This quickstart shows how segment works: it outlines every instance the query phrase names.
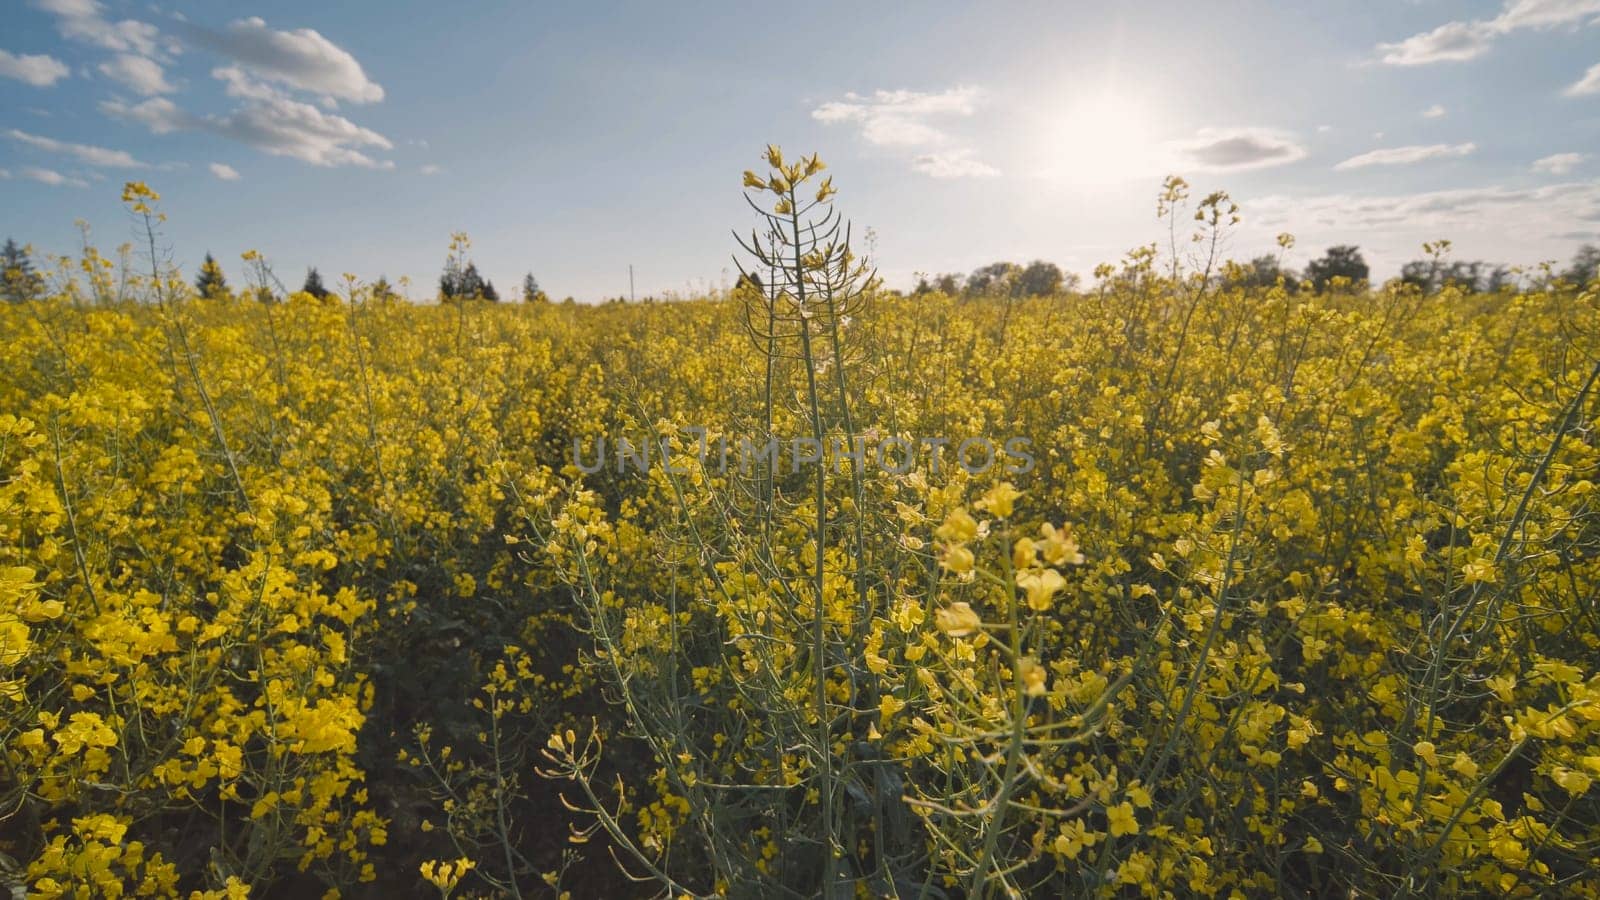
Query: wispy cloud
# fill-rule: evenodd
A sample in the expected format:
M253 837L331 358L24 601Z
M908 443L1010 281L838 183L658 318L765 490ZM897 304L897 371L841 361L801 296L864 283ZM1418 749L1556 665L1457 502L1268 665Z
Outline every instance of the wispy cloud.
M235 181L241 178L240 173L231 166L223 163L215 162L211 162L208 167L213 176L224 181Z
M153 96L175 92L175 88L166 80L164 67L150 58L130 53L123 53L98 66L98 70L102 75L115 81L143 96Z
M3 133L7 138L49 153L68 156L88 165L115 168L146 168L146 164L137 160L130 154L124 151L62 141L21 131L17 129L10 129Z
M146 22L131 19L111 20L104 15L104 6L97 0L33 0L36 7L57 17L57 28L63 37L118 52L139 54L150 58L182 52L178 41L161 33L157 27Z
M1251 200L1245 203L1253 221L1265 227L1314 226L1344 230L1369 229L1427 233L1436 236L1454 231L1523 236L1543 235L1556 228L1600 221L1600 181L1553 184L1531 189L1515 189L1496 186L1431 192L1374 196L1339 194L1290 196L1278 195Z
M1333 169L1341 171L1373 166L1404 165L1413 164L1433 159L1463 157L1475 152L1477 146L1471 142L1456 144L1413 145L1375 150L1349 158L1335 165Z
M22 176L40 183L52 186L67 186L83 188L89 187L87 181L78 178L66 176L54 170L37 167L26 167L21 170Z
M878 90L868 95L847 92L843 99L821 104L811 111L813 119L828 124L853 124L864 141L876 146L926 150L911 159L912 170L938 178L989 177L1000 174L998 169L978 159L975 150L961 145L946 129L948 120L970 117L976 112L984 97L982 90L974 86L959 86L938 92L921 92L906 90Z
M1380 43L1377 48L1380 61L1392 65L1411 66L1473 59L1486 53L1499 37L1520 30L1593 25L1600 20L1600 0L1506 0L1499 15L1493 18L1448 22L1433 29L1393 43Z
M417 171L424 176L429 176L439 174L442 170L438 164L422 164Z
M812 118L825 123L849 122L858 124L862 137L870 143L881 145L920 145L936 142L946 136L932 121L943 118L971 116L976 110L983 93L977 87L961 86L940 92L927 93L904 90L879 90L868 96L848 92L842 100L824 103L812 111Z
M363 148L393 149L392 143L382 135L335 114L325 112L312 105L281 96L268 96L251 100L227 115L199 116L186 112L166 98L155 98L131 105L115 100L100 103L101 110L114 118L138 123L157 134L185 131L207 132L246 144L269 154L293 158L318 166L356 166L382 169L393 168L393 162L374 159Z
M1534 161L1531 166L1533 172L1557 175L1565 175L1579 167L1589 158L1587 154L1575 152L1567 152L1549 155Z
M1433 119L1437 118L1441 118L1447 115L1447 110L1442 104L1435 104L1422 111L1421 115L1425 118Z
M974 157L971 151L961 150L950 152L937 152L920 155L912 160L912 170L940 179L976 177L994 177L1000 174L999 170Z
M383 88L371 80L354 56L313 29L306 28L284 31L272 29L258 16L234 21L220 31L191 26L188 31L196 43L234 62L237 70L243 70L257 79L314 94L329 102L340 100L362 103L382 101L385 95Z
M1263 168L1291 163L1305 158L1308 150L1291 135L1276 129L1262 127L1204 128L1191 139L1174 144L1171 148L1180 164L1213 171L1233 171Z
M49 87L59 80L69 76L70 70L64 63L48 55L14 54L0 48L0 77L10 78L38 87Z
M1584 75L1575 83L1566 88L1563 93L1569 97L1576 97L1600 94L1600 62L1587 69Z

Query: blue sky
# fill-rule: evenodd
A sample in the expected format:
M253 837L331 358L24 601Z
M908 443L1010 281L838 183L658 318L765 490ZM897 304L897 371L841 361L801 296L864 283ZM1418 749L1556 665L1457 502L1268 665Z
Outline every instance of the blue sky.
M815 3L760 9L744 4L135 3L116 0L11 0L0 45L0 232L57 254L77 245L76 219L88 220L103 250L128 239L129 223L117 200L122 180L143 179L162 193L175 260L190 273L209 249L237 282L240 251L258 248L291 286L314 264L327 276L411 277L413 296L431 292L453 230L468 231L476 263L507 294L530 269L551 294L589 300L626 293L632 263L639 293L690 292L727 283L733 229L750 224L738 183L768 141L793 153L818 151L831 166L842 211L872 235L872 252L891 285L908 286L915 272L968 271L993 260L1045 258L1082 273L1158 236L1153 200L1165 173L1182 174L1199 193L1226 188L1244 211L1229 250L1241 258L1272 251L1276 232L1296 234L1295 266L1333 242L1359 243L1378 276L1391 274L1428 239L1452 238L1458 257L1524 264L1569 257L1581 242L1600 242L1600 0L1146 3Z

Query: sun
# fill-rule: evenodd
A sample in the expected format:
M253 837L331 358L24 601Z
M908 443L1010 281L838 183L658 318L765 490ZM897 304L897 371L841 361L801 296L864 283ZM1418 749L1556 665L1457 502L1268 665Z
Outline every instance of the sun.
M1085 85L1064 87L1058 94L1059 101L1042 110L1035 151L1043 163L1042 170L1051 178L1067 184L1086 186L1105 186L1160 174L1160 145L1154 108L1136 92L1114 87Z

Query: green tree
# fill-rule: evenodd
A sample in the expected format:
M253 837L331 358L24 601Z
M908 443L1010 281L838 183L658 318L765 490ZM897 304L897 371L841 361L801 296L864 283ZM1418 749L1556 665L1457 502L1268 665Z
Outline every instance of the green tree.
M398 296L387 279L385 275L381 275L371 286L371 297L375 300L382 302L388 302L397 299Z
M1066 279L1061 269L1053 263L1035 259L1017 275L1015 291L1023 296L1050 296L1060 292Z
M318 271L315 267L310 267L308 271L306 278L301 290L306 293L320 300L326 299L330 294L325 287Z
M229 291L224 274L212 255L207 252L201 265L195 284L197 292L203 299L220 299L228 296Z
M526 302L543 302L548 300L541 289L533 274L529 272L525 276L522 283L522 299Z
M1232 284L1247 288L1270 288L1276 286L1279 279L1283 279L1286 288L1293 290L1298 286L1300 280L1297 274L1291 270L1282 267L1279 257L1270 253L1252 259L1246 266L1240 267L1240 275L1230 279Z
M0 292L8 302L20 302L40 296L44 291L44 280L33 268L27 248L18 246L13 239L8 238L0 254Z
M1018 264L1007 262L996 262L975 270L967 279L965 286L967 293L978 295L1007 295L1011 294L1023 270Z
M1600 275L1600 247L1587 244L1582 246L1574 257L1571 266L1561 274L1564 279L1574 284L1582 286L1586 285Z
M1334 277L1344 277L1353 283L1367 281L1370 271L1357 246L1351 245L1338 245L1329 248L1324 256L1309 263L1306 269L1306 277L1319 291L1326 289Z

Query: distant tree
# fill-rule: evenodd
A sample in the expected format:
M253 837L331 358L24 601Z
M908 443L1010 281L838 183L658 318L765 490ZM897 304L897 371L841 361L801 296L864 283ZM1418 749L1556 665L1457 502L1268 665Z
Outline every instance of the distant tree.
M372 285L370 290L372 299L382 302L394 301L398 296L384 274L380 276Z
M946 273L937 277L935 284L938 291L948 296L954 296L962 293L965 287L965 280L963 276L953 273Z
M481 295L482 299L492 302L498 302L500 298L491 280L485 280Z
M1300 279L1292 270L1283 268L1277 255L1268 254L1254 258L1247 265L1240 267L1238 274L1228 280L1235 285L1248 288L1270 288L1276 286L1281 277L1286 288L1293 290L1297 288Z
M756 294L760 294L765 290L758 273L749 273L741 272L741 273L735 284L734 292L740 292L746 289L753 290Z
M485 284L474 263L470 261L462 272L458 288L457 298L478 299L483 297Z
M439 279L439 296L442 301L451 301L457 299L460 294L459 289L461 274L452 259L446 266Z
M229 291L224 274L212 255L207 252L201 265L195 282L196 290L200 297L207 299L219 299L228 296Z
M967 279L965 287L967 293L978 295L1010 295L1016 286L1023 270L1018 264L1007 262L997 262L982 267L974 271Z
M529 272L525 276L522 283L522 298L524 302L541 302L547 300L533 274Z
M8 302L21 302L42 295L44 288L43 278L34 270L27 250L17 245L13 239L8 238L0 252L0 291Z
M1306 279L1313 283L1317 290L1325 290L1334 277L1344 277L1353 282L1360 282L1368 279L1370 270L1360 253L1359 248L1353 245L1337 245L1329 248L1324 256L1309 263L1305 271Z
M1563 279L1576 285L1585 286L1600 275L1600 247L1593 245L1587 244L1582 246L1574 257L1571 266L1561 274Z
M1023 269L1017 276L1015 290L1023 296L1046 296L1053 295L1061 291L1065 278L1060 268L1053 263L1040 260L1036 260Z
M306 278L301 291L320 300L326 299L329 295L329 291L325 287L318 271L314 266L308 269Z
M1409 261L1403 266L1400 278L1403 283L1415 286L1424 293L1432 293L1452 285L1464 291L1477 292L1497 290L1509 281L1509 270L1504 266L1493 266L1481 261L1455 261L1447 264L1438 258Z
M1436 260L1412 260L1402 266L1400 277L1400 283L1414 287L1423 293L1431 293L1435 288L1438 282L1437 274L1438 264Z

